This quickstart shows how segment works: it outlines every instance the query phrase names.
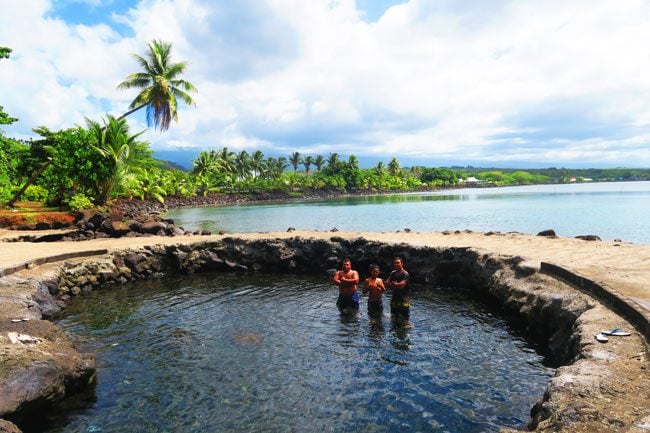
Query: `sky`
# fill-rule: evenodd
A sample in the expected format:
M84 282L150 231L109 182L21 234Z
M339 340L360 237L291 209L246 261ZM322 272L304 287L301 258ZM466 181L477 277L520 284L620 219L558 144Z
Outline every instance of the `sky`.
M178 120L164 133L149 128L142 136L158 154L187 163L198 151L227 147L234 152L261 150L267 156L286 155L296 151L304 155L354 154L363 161L378 162L397 157L403 165L509 167L650 167L650 2L643 0L277 0L0 0L0 45L14 49L9 59L0 59L0 106L20 122L2 128L6 136L23 139L36 137L31 128L45 126L54 131L85 124L85 117L100 121L105 114L122 115L136 95L136 90L116 90L118 84L140 68L131 54L145 55L147 42L157 39L173 43L173 60L189 62L184 78L196 85L195 106L179 105ZM133 132L147 129L144 113L128 117Z

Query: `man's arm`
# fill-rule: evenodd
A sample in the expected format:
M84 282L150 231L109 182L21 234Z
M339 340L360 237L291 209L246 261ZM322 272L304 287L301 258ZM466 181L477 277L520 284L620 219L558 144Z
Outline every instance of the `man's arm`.
M399 290L403 289L408 283L410 277L408 273L405 272L399 276L395 277L398 278L403 275L403 279L400 281L391 281L389 275L389 280L387 280L387 282L389 286Z

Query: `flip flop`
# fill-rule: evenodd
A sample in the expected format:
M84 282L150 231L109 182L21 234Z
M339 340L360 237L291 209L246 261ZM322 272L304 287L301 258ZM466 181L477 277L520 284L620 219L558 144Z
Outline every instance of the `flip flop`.
M600 334L595 334L595 336L596 340L602 343L606 342L608 341L608 337L603 333L598 333Z
M632 334L620 328L615 328L609 331L602 331L602 334L612 336L629 336Z

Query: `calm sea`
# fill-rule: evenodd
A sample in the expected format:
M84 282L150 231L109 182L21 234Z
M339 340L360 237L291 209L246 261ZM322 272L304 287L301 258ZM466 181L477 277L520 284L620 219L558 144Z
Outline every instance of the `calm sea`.
M554 229L558 235L570 237L595 233L604 240L620 239L635 243L650 244L650 182L616 182L612 183L595 183L459 189L434 192L339 198L319 201L295 201L280 203L216 207L177 209L169 212L169 217L188 230L202 230L236 232L286 231L290 226L297 229L326 231L335 228L345 231L364 231L387 232L408 228L415 231L469 230L480 231L515 231L534 234L547 229Z

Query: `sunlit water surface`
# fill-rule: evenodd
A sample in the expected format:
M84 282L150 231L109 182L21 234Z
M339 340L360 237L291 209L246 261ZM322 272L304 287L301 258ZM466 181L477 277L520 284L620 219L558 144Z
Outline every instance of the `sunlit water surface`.
M410 322L394 322L388 314L377 320L369 319L363 307L357 316L341 316L335 307L336 289L322 278L233 276L214 274L146 282L102 290L74 300L60 323L85 350L97 353L98 383L94 391L63 417L49 423L48 433L61 432L386 432L411 431L474 432L497 431L500 426L524 426L532 404L540 398L553 370L543 365L543 359L514 329L462 290L424 288L415 292Z
M606 240L620 239L631 242L650 244L650 182L614 182L602 183L520 186L516 187L459 189L434 192L342 198L327 200L217 207L174 209L167 215L186 229L234 232L285 231L290 227L307 230L330 230L334 228L347 231L393 231L409 228L416 231L469 230L482 231L515 231L534 234L547 229L554 229L559 236L595 234Z

